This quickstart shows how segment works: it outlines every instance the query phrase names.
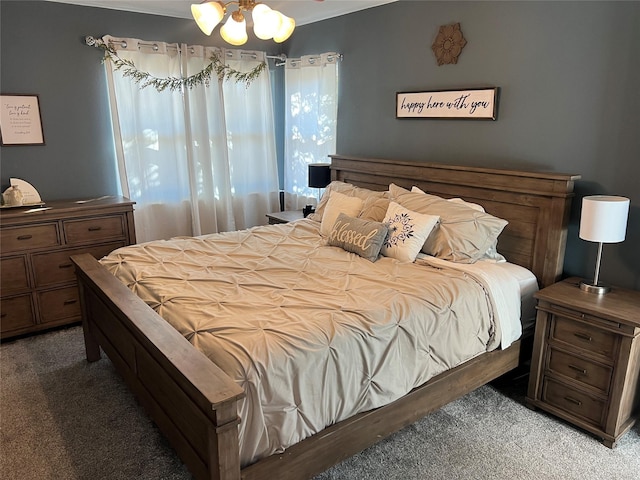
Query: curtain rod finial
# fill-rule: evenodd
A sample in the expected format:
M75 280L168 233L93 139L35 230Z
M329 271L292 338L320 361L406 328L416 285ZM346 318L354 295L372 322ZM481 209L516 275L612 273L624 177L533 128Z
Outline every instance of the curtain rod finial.
M94 37L90 36L86 36L85 39L85 41L86 45L90 46L94 46L96 44L96 40Z

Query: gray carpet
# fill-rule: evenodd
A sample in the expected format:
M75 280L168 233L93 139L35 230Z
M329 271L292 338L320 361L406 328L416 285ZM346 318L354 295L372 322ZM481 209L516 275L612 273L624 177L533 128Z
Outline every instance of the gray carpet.
M0 347L1 384L0 395L0 478L13 480L80 479L190 479L188 473L167 443L134 400L107 359L91 364L86 363L80 326L4 343ZM320 475L317 480L344 479L390 480L431 479L640 479L640 428L636 426L622 438L615 450L608 449L591 436L543 413L532 411L523 406L524 382L520 381L508 387L485 386Z

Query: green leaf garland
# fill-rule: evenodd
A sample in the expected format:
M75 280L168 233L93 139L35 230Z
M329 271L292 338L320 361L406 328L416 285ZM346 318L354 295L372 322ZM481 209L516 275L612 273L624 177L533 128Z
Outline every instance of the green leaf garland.
M156 77L147 72L142 71L137 68L133 61L120 58L115 49L100 39L87 37L87 44L103 49L105 53L103 61L107 60L112 62L115 70L120 70L125 77L130 77L143 89L152 85L159 93L167 89L174 91L185 87L190 89L199 85L209 86L212 72L216 74L219 81L233 79L237 82L243 82L247 88L266 69L267 65L264 61L248 72L241 72L232 68L228 65L223 64L218 55L214 53L210 58L211 62L200 72L185 78L172 77L162 78Z

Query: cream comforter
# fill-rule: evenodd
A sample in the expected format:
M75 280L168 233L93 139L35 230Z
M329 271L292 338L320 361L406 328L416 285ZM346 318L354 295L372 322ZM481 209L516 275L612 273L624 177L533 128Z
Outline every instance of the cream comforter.
M406 264L384 256L374 263L330 245L319 235L319 222L306 220L202 237L151 242L122 248L100 260L108 269L245 389L246 397L239 406L242 465L281 451L333 423L393 401L436 375L499 345L500 332L487 288L474 276L459 270L430 266L423 263Z

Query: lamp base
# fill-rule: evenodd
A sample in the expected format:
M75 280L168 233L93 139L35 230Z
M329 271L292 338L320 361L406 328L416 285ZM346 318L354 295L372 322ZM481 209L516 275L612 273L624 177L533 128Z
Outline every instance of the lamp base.
M579 284L579 288L583 291L594 294L601 295L608 293L611 289L611 286L599 283L597 284L589 283L585 281L581 281Z

